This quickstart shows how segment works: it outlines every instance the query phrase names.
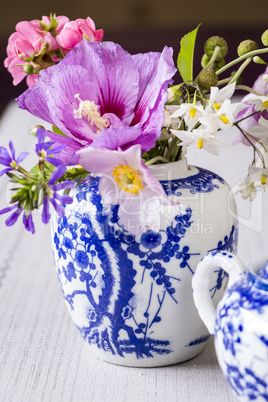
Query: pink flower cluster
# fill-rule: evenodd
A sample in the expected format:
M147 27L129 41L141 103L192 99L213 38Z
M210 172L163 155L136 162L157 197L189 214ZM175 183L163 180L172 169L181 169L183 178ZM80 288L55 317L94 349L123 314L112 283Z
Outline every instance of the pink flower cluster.
M22 21L16 25L16 31L9 38L7 49L7 57L4 62L4 65L12 75L14 85L18 84L27 76L26 82L29 87L35 83L40 71L41 70L57 63L77 44L83 40L84 38L91 42L102 40L104 33L102 29L96 30L93 20L89 17L86 19L78 19L74 21L70 21L66 16L59 16L49 15L51 17L43 16L42 20Z

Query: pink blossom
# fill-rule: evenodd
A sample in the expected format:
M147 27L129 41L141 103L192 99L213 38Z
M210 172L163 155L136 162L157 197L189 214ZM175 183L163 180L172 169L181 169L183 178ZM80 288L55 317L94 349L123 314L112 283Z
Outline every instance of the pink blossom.
M4 62L4 65L12 75L14 85L19 84L28 74L27 81L28 86L34 85L41 66L39 63L43 56L47 55L49 52L58 50L59 46L54 36L48 31L42 31L38 20L37 20L19 22L16 26L16 31L9 38L7 49L7 57ZM54 29L59 34L63 27L69 20L66 16L60 16L56 18L58 26ZM50 17L43 16L41 22L49 28L51 23ZM54 55L48 65L52 65L59 61L59 58ZM40 60L37 60L38 56Z
M87 19L79 19L66 23L60 34L57 37L57 41L60 46L67 52L71 50L76 44L80 42L85 38L90 42L101 41L103 38L104 33L102 29L96 30L94 22L89 16Z
M149 229L159 231L161 223L161 217L160 210L162 205L174 205L174 203L168 199L159 181L151 175L149 170L141 159L141 149L140 145L134 145L125 151L120 149L116 150L103 149L90 146L79 151L79 163L87 170L92 173L101 174L101 178L99 184L99 190L104 204L119 205L118 215L122 224L126 229L134 234L138 234Z

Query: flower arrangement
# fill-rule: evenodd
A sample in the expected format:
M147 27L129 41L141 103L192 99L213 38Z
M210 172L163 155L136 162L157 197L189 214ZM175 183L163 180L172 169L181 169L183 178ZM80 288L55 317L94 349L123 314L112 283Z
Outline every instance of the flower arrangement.
M182 82L174 86L172 78L177 70L174 65L172 48L165 47L161 53L155 52L132 55L113 42L102 42L104 30L97 30L91 18L69 21L68 17L52 15L38 20L20 22L9 39L5 66L13 77L14 86L26 78L28 88L18 99L18 106L52 125L50 130L38 125L29 131L37 137L36 147L37 163L29 172L20 164L27 156L27 151L16 157L12 140L9 145L10 150L0 146L0 162L4 167L0 172L0 176L6 174L14 185L10 206L1 210L0 214L11 213L6 220L7 227L13 225L22 213L25 228L34 234L35 229L32 216L34 210L42 208L42 222L49 223L51 204L61 217L64 213L63 204L72 203L69 191L90 174L101 175L99 190L104 204L119 205L119 215L123 225L127 222L129 209L137 211L137 232L142 224L151 227L157 218L146 213L145 205L150 199L159 206L171 203L158 180L151 175L148 165L178 161L185 152L186 146L193 144L198 148L218 155L220 147L228 145L217 134L236 125L238 134L235 143L242 142L253 149L253 161L249 168L249 173L241 185L242 196L253 199L258 189L267 187L268 164L268 69L258 77L252 88L240 84L242 72L251 61L263 65L268 65L260 56L268 52L268 29L262 34L263 47L250 40L243 41L238 47L238 58L225 64L228 47L224 39L217 36L208 39L204 48L205 53L201 61L202 69L196 78L193 77L193 62L195 42L199 27L183 37L177 62ZM231 98L237 89L244 90L248 93L239 103L231 103ZM220 80L220 74L230 70L231 75ZM236 71L232 70L235 65L240 65Z

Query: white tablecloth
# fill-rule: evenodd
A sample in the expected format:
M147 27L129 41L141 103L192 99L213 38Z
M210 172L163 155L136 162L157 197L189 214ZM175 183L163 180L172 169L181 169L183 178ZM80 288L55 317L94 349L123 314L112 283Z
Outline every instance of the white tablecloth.
M6 228L4 224L5 216L0 216L0 400L5 402L78 401L121 401L138 401L227 402L236 400L223 376L217 363L212 338L199 356L182 364L161 368L140 369L116 366L102 361L93 356L72 322L63 301L55 273L50 242L50 228L40 223L40 216L35 217L37 232L34 236L25 231L22 224L18 223L13 228ZM263 206L267 200L267 196L260 193L254 205L237 197L240 221L239 256L247 263L268 251L266 244L268 225L267 211L263 211ZM197 154L192 149L188 157L189 162L212 170L219 174L233 186L246 174L248 164L251 159L251 150L240 146L224 149L220 157L210 155L204 151ZM25 111L19 110L15 102L11 102L2 117L0 124L0 145L7 146L10 139L14 142L16 150L20 152L34 146L35 141L28 133L28 127L41 122ZM0 210L6 206L8 198L7 180L3 176L0 181ZM34 160L30 159L24 162L30 166ZM230 139L234 135L229 133Z

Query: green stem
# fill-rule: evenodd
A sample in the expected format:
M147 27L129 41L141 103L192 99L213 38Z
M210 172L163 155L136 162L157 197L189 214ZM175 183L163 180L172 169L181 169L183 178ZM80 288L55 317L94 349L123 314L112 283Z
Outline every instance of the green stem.
M228 77L228 78L223 79L219 81L218 82L217 86L223 85L228 83L232 77Z
M254 155L252 164L255 164L255 154L257 153L261 160L264 167L265 167L265 163L264 158L261 152L254 144L249 138L247 134L241 129L237 123L233 124L239 129L242 134L246 139L252 147L254 152Z
M165 157L169 160L173 153L174 148L176 144L176 137L174 137L171 142L171 144L167 153Z
M260 112L256 111L250 114L251 115L246 116L239 120L232 124L234 124L234 125L238 124L242 121Z
M240 76L243 71L251 61L252 59L252 57L248 57L239 68L232 78L229 82L228 85L232 84L233 83L237 80L238 76L239 78Z
M236 88L237 89L245 90L246 91L256 94L257 96L261 96L261 94L252 89L252 88L245 85L237 85Z
M211 58L204 68L201 70L197 76L194 81L196 82L200 74L204 71L208 69L213 65L216 60L218 55L221 50L221 47L220 46L216 46L213 53Z
M177 137L177 142L176 146L177 145L175 149L174 150L173 154L171 158L171 162L175 162L173 161L177 160L177 156L180 150L181 150L181 146L178 144L182 141L178 138Z
M150 160L146 162L145 163L146 167L147 166L154 164L156 162L160 161L165 163L169 163L170 161L167 159L161 156L157 156L155 157Z
M18 164L17 170L24 175L27 179L32 178L32 176L29 172L19 165Z
M268 46L267 48L255 50L256 51L252 51L242 56L241 56L227 64L217 71L216 72L217 76L218 75L225 71L229 68L243 60L248 58L259 54L268 53Z

